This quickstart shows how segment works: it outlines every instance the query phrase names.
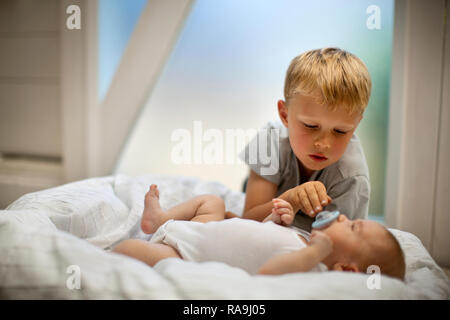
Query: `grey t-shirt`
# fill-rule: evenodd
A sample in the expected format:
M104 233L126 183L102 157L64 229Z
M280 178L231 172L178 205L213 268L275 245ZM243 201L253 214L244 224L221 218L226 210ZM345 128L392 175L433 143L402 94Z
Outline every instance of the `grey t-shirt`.
M353 135L349 142L345 152L339 160L333 164L312 174L308 181L321 181L324 185L328 194L332 199L332 203L325 208L325 210L338 210L350 219L366 219L368 215L368 209L370 190L369 173L363 149L357 136ZM267 180L278 185L276 197L300 184L301 180L299 164L289 142L288 129L279 121L269 122L269 123L261 129L255 137L245 148L239 156L256 173ZM296 215L293 225L304 230L311 231L311 225L314 220L300 211Z

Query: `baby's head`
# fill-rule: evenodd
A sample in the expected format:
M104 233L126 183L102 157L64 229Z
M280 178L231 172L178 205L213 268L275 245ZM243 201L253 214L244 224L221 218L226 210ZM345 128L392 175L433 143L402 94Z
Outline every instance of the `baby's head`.
M369 73L363 62L352 54L338 48L325 48L308 51L293 59L287 71L285 82L284 93L285 100L278 100L278 110L280 118L289 131L290 143L295 154L306 169L313 170L320 170L338 160L343 154L350 139L362 118L365 109L368 103L371 91L371 81Z
M366 272L367 268L372 265L378 266L383 274L403 280L406 269L403 251L394 235L383 226L375 221L365 220L349 220L345 215L341 215L335 221L325 228L321 230L329 236L333 242L333 252L323 261L330 270L337 270L359 272Z

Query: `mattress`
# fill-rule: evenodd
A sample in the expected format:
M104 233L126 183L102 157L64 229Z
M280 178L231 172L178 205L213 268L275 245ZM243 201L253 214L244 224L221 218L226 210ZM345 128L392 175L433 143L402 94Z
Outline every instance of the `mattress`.
M382 275L374 286L373 274L340 272L336 271L321 273L317 272L297 273L274 276L251 275L241 269L219 262L189 262L173 258L162 260L152 268L139 261L110 251L116 243L131 238L148 240L152 237L139 230L144 196L150 184L155 183L159 186L161 207L165 209L200 194L216 194L225 200L226 210L238 213L242 212L245 194L231 190L219 182L201 180L193 177L148 175L135 177L124 175L116 175L83 180L22 196L0 213L0 298L5 299L237 299L262 299L266 300L289 299L450 299L450 283L444 272L436 263L418 238L413 234L395 229L390 229L399 241L405 253L407 267L405 282Z

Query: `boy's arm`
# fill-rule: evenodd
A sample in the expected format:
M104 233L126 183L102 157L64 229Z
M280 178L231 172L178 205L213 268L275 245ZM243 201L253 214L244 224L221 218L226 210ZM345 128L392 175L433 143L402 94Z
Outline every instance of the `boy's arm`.
M251 169L247 185L245 203L243 215L243 218L256 220L259 221L263 221L271 212L273 207L272 200L276 195L277 185L273 183L268 181L257 174Z
M262 221L270 215L273 207L272 199L276 197L277 185L270 182L254 172L251 169L247 185L246 196L244 210L242 217L248 219ZM288 202L292 205L294 213L300 210L300 200L296 191L293 187L277 197Z
M277 185L263 178L251 170L249 178L247 183L246 200L243 214L243 218L262 221L271 214L273 206L272 199L276 196ZM306 214L313 217L333 200L328 196L325 187L321 181L310 181L290 189L277 197L291 204L294 214L300 210Z

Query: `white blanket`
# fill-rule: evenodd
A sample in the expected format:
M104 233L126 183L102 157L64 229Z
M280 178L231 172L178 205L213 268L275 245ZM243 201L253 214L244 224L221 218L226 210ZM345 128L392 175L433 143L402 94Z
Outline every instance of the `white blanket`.
M407 232L391 229L398 238L406 254L407 270L405 283L382 275L379 283L373 275L338 272L316 273L300 273L277 276L252 276L242 270L217 262L194 263L172 258L163 260L152 268L138 261L121 255L110 253L109 249L117 242L129 238L150 239L139 228L144 195L151 183L159 184L161 207L167 208L200 194L212 193L224 198L228 210L238 213L242 211L244 194L231 191L220 183L202 181L195 178L160 176L131 177L119 175L85 180L38 192L25 195L0 212L0 298L15 299L276 299L450 299L450 283L444 272L439 268L417 237Z

